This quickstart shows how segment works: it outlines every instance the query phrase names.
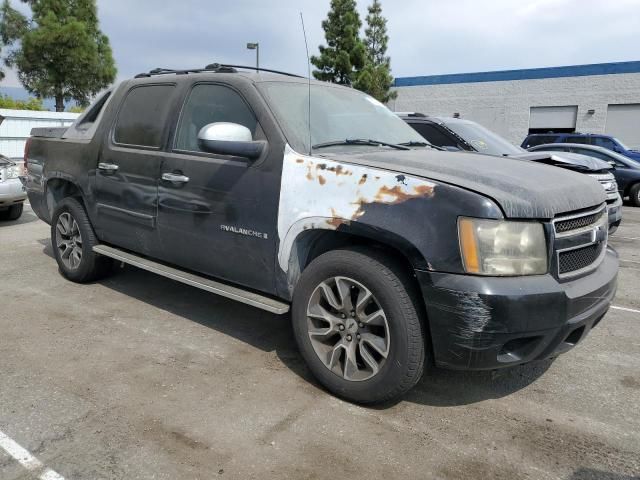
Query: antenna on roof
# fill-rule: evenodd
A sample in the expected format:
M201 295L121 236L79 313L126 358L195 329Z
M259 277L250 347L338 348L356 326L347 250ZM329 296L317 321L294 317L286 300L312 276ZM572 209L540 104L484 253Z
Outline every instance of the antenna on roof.
M308 127L309 135L309 156L313 155L312 154L312 147L311 124L311 69L307 38L306 33L303 16L302 12L300 12L300 16L303 33L305 44L307 61L308 77Z

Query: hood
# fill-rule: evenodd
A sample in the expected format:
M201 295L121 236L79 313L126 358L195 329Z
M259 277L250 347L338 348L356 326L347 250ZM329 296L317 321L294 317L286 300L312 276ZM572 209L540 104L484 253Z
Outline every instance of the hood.
M537 152L534 151L516 155L509 155L512 158L532 161L583 172L595 172L605 170L611 170L612 168L610 164L602 160L589 156L580 154L564 152L555 152L551 151Z
M454 185L477 192L494 200L501 207L508 218L524 218L549 219L559 214L596 206L605 202L606 198L605 192L598 182L589 176L547 165L523 161L516 161L512 158L482 155L475 153L464 153L444 152L427 149L416 149L406 151L392 150L376 151L357 154L330 154L326 156L338 161L373 167L425 178Z

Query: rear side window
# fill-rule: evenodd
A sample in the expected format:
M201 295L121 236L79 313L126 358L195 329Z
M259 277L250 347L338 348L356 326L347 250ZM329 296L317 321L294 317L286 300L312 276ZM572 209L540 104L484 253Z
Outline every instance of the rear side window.
M589 137L583 136L568 136L564 139L564 143L572 143L585 144L589 144Z
M157 148L161 147L163 131L168 118L174 85L154 85L135 87L128 94L118 115L114 132L114 142L121 144Z
M467 146L460 143L455 137L448 135L439 128L434 125L426 123L410 123L410 126L431 143L436 146L443 147L450 146L462 149L469 150Z
M98 98L78 120L76 124L76 128L80 130L88 129L96 121L98 117L111 95L112 91L106 91L102 96Z

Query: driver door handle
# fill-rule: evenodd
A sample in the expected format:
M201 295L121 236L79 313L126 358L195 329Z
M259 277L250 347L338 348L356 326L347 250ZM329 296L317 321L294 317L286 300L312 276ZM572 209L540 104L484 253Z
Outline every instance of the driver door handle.
M163 173L162 176L162 180L175 183L186 183L190 181L189 177L183 175L171 173Z
M98 169L103 171L112 173L118 170L119 166L114 164L104 163L103 164L102 162L98 164Z

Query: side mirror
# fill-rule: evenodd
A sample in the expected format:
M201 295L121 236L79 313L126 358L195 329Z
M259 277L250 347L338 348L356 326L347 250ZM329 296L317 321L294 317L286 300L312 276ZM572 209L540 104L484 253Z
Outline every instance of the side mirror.
M616 163L613 161L608 161L609 165L614 169L616 168Z
M251 131L246 127L238 124L225 122L217 122L206 125L202 128L198 134L198 146L204 151L209 153L242 157L253 160L259 158L264 149L264 142L257 141L253 141Z

